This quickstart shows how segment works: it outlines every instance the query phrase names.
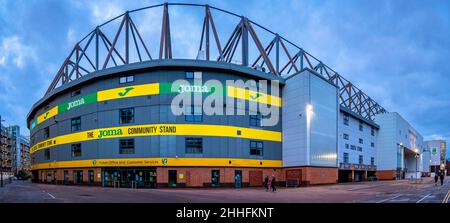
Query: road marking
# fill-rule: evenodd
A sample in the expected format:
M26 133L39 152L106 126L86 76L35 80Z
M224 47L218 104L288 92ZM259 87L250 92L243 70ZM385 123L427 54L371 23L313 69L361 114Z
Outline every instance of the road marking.
M450 188L446 195L442 201L442 203L448 203L448 201L450 197Z
M431 195L432 194L428 194L426 195L416 202L417 203L419 203Z
M389 198L382 200L376 202L376 203L380 203L390 200L397 198L403 195L401 194L398 195L394 197L390 198Z
M55 197L51 194L47 192L48 195L54 199L56 199L56 197Z

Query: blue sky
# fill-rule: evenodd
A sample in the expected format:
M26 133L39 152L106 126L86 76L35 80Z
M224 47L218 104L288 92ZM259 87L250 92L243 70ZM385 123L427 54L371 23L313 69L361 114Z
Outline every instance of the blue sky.
M341 74L377 101L389 111L397 111L406 119L427 139L443 138L450 139L450 35L450 2L445 0L423 1L385 1L381 0L337 1L272 1L266 0L245 1L190 1L196 3L205 3L243 15L283 36L302 47ZM105 1L33 0L0 0L0 113L8 124L19 124L24 134L29 134L26 130L26 116L32 104L42 97L46 89L73 45L97 25L128 10L161 3L163 1L125 1L109 0ZM141 31L151 34L159 34L159 29L151 30L151 24L160 22L160 16L146 16L148 26ZM196 19L192 14L173 11L174 20L182 18L188 28L190 22ZM174 39L186 41L193 37L193 32L182 32L174 35ZM194 49L189 43L182 42L178 45L188 47L187 51Z

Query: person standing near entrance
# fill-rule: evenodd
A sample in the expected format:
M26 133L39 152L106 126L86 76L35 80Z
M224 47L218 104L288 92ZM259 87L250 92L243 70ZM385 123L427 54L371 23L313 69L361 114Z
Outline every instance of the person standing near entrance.
M264 186L267 192L269 189L269 178L267 175L264 182Z
M441 187L443 185L444 177L444 173L442 172L440 176Z
M437 185L437 184L439 177L438 173L435 173L434 179L435 185L436 187Z
M273 176L271 181L272 191L273 192L277 191L276 190L276 184L275 186L276 183L275 176Z

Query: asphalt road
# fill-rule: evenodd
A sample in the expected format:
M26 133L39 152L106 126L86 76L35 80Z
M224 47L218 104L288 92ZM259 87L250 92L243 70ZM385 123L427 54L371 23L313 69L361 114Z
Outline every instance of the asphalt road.
M15 181L11 184L7 184L4 188L0 188L0 203L108 203L121 203L125 202L138 203L200 203L219 203L223 202L236 203L248 202L253 203L287 202L300 203L304 202L323 203L348 203L352 202L365 203L448 203L450 195L450 182L448 178L443 186L435 186L431 178L427 178L421 183L417 184L406 181L388 181L353 183L297 188L279 188L276 193L268 192L261 188L228 189L224 188L186 189L122 189L80 186L69 186L42 184L37 184L26 181Z

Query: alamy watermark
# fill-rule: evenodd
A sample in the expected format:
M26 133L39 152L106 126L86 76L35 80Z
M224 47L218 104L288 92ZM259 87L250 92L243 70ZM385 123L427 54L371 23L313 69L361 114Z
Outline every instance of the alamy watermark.
M229 115L260 115L261 122L260 126L274 126L278 124L281 104L279 81L271 79L270 83L266 80L226 80L225 85L219 80L210 79L203 83L202 79L198 78L191 83L185 79L176 80L172 83L171 92L178 93L173 99L171 105L172 113L177 116L182 115L204 115L208 116ZM270 94L268 92L270 86Z

